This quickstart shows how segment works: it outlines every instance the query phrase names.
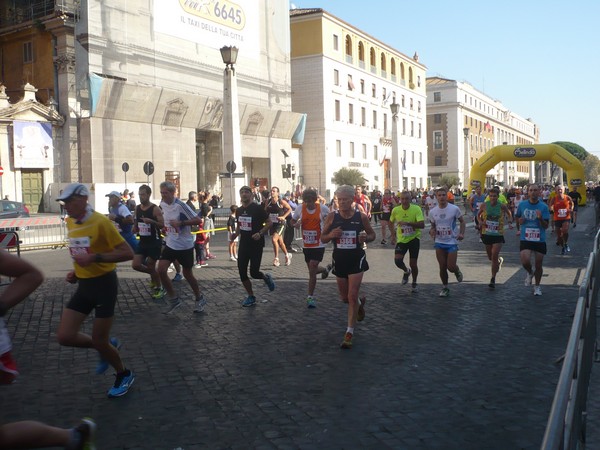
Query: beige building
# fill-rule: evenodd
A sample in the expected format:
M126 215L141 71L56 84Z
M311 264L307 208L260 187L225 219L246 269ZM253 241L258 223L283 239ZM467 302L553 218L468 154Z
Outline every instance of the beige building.
M15 104L23 95L22 83L29 82L37 88L37 101L57 110L65 124L54 123L52 163L39 169L40 195L46 197L45 204L50 207L61 185L73 181L88 183L113 183L124 188L125 177L132 183L149 181L153 186L166 179L174 181L184 195L190 190L205 189L222 191L221 177L227 163L223 147L223 122L231 113L223 102L224 66L219 49L224 46L238 46L240 54L234 67L238 93L241 154L236 171L245 183L292 185L282 174L281 164L299 164L297 150L292 147L292 137L301 123L302 115L291 111L290 34L287 0L240 0L228 4L227 15L216 15L200 2L127 0L104 0L39 2L32 0L0 3L0 46L3 81L11 104ZM22 172L9 157L9 163L2 161L6 175L15 176L17 199L22 196ZM146 162L152 162L155 171L149 177L143 169ZM14 148L14 134L8 131L6 146ZM123 171L125 161L130 169Z
M461 189L468 186L470 169L479 158L492 147L506 143L512 145L523 145L539 143L539 128L532 120L526 119L511 111L500 102L479 91L468 83L437 77L428 77L427 82L427 134L429 173L433 185L439 184L441 176L447 175L459 177ZM500 163L487 173L486 185L500 184L504 186L512 186L521 178L530 179L533 175L534 162L522 162L511 161Z
M416 54L411 58L322 9L291 9L291 40L292 94L293 110L308 113L304 143L301 148L301 164L299 174L304 184L318 187L321 192L330 197L335 187L332 178L335 172L343 167L359 169L364 175L368 190L400 187L419 188L427 185L426 114L426 67L420 63ZM395 103L398 107L396 121L398 136L396 143L392 142L394 119L390 106ZM397 156L393 157L393 144L397 145Z

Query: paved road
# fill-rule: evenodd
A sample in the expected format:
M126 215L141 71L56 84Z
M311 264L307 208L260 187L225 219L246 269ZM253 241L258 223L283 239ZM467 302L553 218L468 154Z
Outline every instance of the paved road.
M16 384L0 388L0 421L36 419L59 425L70 424L82 416L93 416L99 424L98 449L219 449L223 448L382 449L539 449L560 368L554 361L563 354L569 332L579 283L591 246L591 208L582 208L579 226L571 232L573 252L561 257L556 246L549 245L542 297L533 297L531 288L523 286L524 272L518 264L518 241L511 230L502 254L506 258L494 292L488 289L489 264L471 227L458 259L465 276L464 283L451 282L451 298L438 298L440 286L431 240L423 238L420 260L420 293L410 294L392 260L392 248L373 243L368 250L370 269L363 282L368 299L366 320L357 327L354 349L346 352L338 348L345 329L346 308L338 301L335 279L317 282L318 307L314 310L305 309L306 269L301 254L296 254L290 267L272 268L278 288L271 293L260 283L255 283L259 304L250 310L239 306L244 294L234 264L227 259L223 235L216 236L212 251L219 256L206 268L194 270L210 302L205 314L193 315L191 291L183 283L178 286L188 302L171 317L161 315L162 304L153 301L145 279L125 265L119 267L121 293L113 332L123 340L123 358L138 375L130 394L117 400L105 398L113 376L95 376L96 354L92 351L59 347L54 338L63 306L74 289L61 280L71 264L65 250L27 252L22 255L44 269L48 278L40 289L12 312L7 321L14 338L14 351L22 373ZM266 249L263 268L268 268L273 251Z

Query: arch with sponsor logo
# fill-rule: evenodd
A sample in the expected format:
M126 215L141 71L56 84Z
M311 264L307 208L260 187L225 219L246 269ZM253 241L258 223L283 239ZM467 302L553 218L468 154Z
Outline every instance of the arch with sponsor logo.
M566 173L569 189L571 190L575 187L581 188L584 184L584 167L580 160L559 145L553 144L537 144L527 146L505 145L493 147L474 163L470 173L470 183L468 195L470 195L474 187L479 185L484 187L485 183L486 173L499 163L505 161L551 161L564 169ZM579 205L585 205L585 193L582 193L582 198Z

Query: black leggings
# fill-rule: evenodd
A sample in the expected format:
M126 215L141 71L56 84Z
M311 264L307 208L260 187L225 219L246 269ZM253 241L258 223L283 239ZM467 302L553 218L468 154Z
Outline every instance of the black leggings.
M248 266L250 263L250 276L255 279L264 279L264 274L260 271L260 267L263 253L263 245L245 245L241 242L238 249L238 257L237 261L238 269L241 281L245 281L249 279L248 274Z

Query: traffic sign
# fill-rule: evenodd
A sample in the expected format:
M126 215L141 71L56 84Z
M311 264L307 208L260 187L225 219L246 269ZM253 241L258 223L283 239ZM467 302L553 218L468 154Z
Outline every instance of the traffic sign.
M126 162L125 161L122 165L122 169L125 173L126 172L129 170L129 164Z
M154 171L154 166L152 162L150 161L146 161L148 162L145 162L143 167L144 173L148 176L152 175Z
M234 173L237 167L235 162L233 161L228 161L226 164L226 170L230 173Z
M3 167L0 166L0 175L1 177L4 173Z

